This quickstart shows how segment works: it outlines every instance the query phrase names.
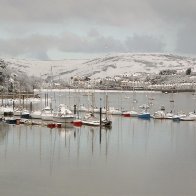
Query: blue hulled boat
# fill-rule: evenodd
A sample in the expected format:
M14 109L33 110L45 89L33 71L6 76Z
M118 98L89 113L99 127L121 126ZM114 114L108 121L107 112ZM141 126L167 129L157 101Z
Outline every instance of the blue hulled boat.
M151 117L150 113L149 113L145 111L143 112L142 112L138 114L138 118L143 119L150 119Z

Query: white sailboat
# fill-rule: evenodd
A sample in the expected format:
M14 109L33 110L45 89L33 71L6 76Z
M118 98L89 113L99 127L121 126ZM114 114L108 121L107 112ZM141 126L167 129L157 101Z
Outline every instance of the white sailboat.
M164 111L160 110L160 111L155 112L152 117L155 119L165 119L166 117L166 115Z
M165 107L163 105L159 108L161 109L157 111L151 116L155 119L165 119L166 118Z
M133 89L132 102L132 109L127 111L122 112L122 115L125 117L137 117L138 116L138 112L136 110L135 112L135 107L134 107L136 102L137 102L136 98L135 97L135 89L133 85Z
M121 112L118 108L110 107L109 108L108 114L113 115L122 115L122 110Z
M23 109L21 114L21 118L29 119L30 117L30 113L27 109Z
M178 113L174 115L173 115L172 119L175 121L179 121L181 119L186 117L186 114L184 112L180 112Z
M174 96L173 91L172 94L171 94L169 99L171 111L166 113L165 115L165 119L171 119L169 120L173 119L175 110Z
M108 119L108 96L106 93L106 107L105 107L106 109L105 118L102 118L101 120L96 117L94 113L94 97L92 97L92 112L89 113L85 115L84 119L82 120L82 124L92 126L109 126L107 127L111 126L112 122L112 121Z
M174 114L173 113L172 111L165 114L165 119L173 119Z
M94 113L91 112L85 115L83 120L82 121L83 126L84 125L95 126L99 126L100 124L100 120L99 119L95 117Z
M30 115L32 119L41 119L42 117L42 112L39 110L35 110L37 111L32 111Z
M41 119L45 121L53 121L53 112L52 108L51 108L48 106L47 106L42 110L41 115Z
M193 112L189 113L187 116L181 117L180 118L181 121L196 121L196 114Z

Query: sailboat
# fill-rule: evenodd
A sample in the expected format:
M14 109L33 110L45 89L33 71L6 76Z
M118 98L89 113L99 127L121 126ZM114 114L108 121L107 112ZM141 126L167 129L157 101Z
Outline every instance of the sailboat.
M180 121L178 120L182 119L186 117L186 114L184 112L180 112L178 113L174 115L173 115L172 119L174 120L172 121Z
M110 121L107 117L101 120L101 121L100 123L100 119L97 118L94 114L95 113L89 112L91 113L86 114L83 120L82 119L82 123L83 125L96 126L108 126L108 127L112 125L112 121Z
M41 117L42 111L40 110L33 110L33 107L30 114L30 115L32 119L41 119ZM40 100L40 106L38 107L42 108L42 91L40 88L40 93L41 97L39 98Z
M132 106L133 104L132 110L129 110L122 113L123 116L126 117L137 117L138 116L138 112L135 111L134 106L137 101L135 98L135 89L133 85L133 89L132 102Z
M122 111L121 111L117 108L113 107L109 107L109 109L108 114L113 115L122 115Z
M53 121L53 116L54 112L52 106L52 98L51 96L50 103L49 105L48 92L47 90L47 93L45 95L45 108L42 109L41 114L41 119L45 121ZM53 76L52 65L51 68L50 75L51 79L50 84L52 90L54 82L53 80Z
M143 104L143 107L140 107L144 110L142 111L138 114L138 118L143 119L149 120L151 117L150 113L147 111L149 108L150 107L146 104Z
M39 110L35 110L37 111L32 111L30 114L31 118L34 119L41 119L41 114L43 113Z
M155 119L165 119L166 115L164 111L162 110L158 110L160 111L155 112L152 117Z
M174 103L174 96L173 91L170 96L170 99L169 99L171 111L166 113L165 115L165 119L173 119L175 106Z
M53 111L51 107L47 106L43 109L42 110L41 115L41 119L45 121L53 121Z
M91 112L85 115L83 121L82 119L82 123L83 125L96 126L100 126L100 120L96 118L93 112Z
M108 96L106 93L106 111L105 118L103 119L99 119L95 116L94 111L94 98L92 95L92 111L90 113L86 114L83 120L82 119L82 124L92 126L108 126L108 127L112 125L112 121L108 119ZM101 113L101 108L100 111Z
M146 111L148 110L145 110L143 111L138 114L138 118L143 119L150 119L151 117L150 113L148 112Z
M21 118L29 119L30 117L30 113L27 109L23 109L21 113Z
M109 119L109 115L108 110L109 112L109 106L108 95L106 92L106 99L105 106L106 104L105 108L106 108L105 118L104 120L103 118L101 123L105 126L111 126L112 125L112 121Z
M196 113L194 112L190 112L187 116L181 117L180 118L181 121L196 121Z

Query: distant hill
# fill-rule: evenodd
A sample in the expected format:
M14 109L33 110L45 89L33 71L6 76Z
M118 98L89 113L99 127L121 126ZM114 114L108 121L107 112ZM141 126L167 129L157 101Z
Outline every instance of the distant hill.
M51 66L52 68L53 77L59 78L67 80L71 77L76 75L81 76L87 76L93 78L102 78L108 76L113 76L123 74L130 74L138 72L157 73L161 70L166 69L174 69L178 71L184 71L190 67L194 71L196 63L196 59L188 57L180 56L169 54L147 54L122 53L118 54L113 54L104 56L97 58L92 59L70 60L48 61L29 60L23 59L10 59L2 58L8 64L9 68L12 68L17 71L32 76L41 76L45 78L51 74Z

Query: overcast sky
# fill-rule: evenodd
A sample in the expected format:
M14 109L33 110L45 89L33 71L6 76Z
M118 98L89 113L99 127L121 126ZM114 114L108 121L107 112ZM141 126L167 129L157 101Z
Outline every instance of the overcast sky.
M125 52L143 52L174 53L195 56L196 52L196 0L98 0L0 0L0 56L40 59L44 60L49 59L78 58L87 58L102 54Z

